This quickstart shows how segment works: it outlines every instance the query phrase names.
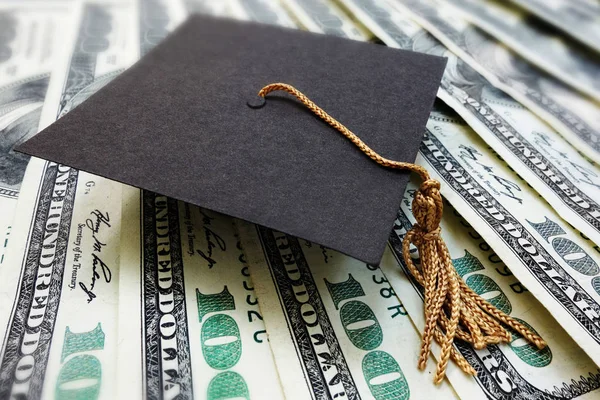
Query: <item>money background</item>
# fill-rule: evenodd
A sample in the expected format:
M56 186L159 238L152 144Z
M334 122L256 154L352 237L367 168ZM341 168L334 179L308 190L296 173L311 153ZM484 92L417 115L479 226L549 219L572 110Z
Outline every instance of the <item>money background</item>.
M0 399L124 398L381 399L594 399L600 396L600 168L599 57L600 7L591 0L566 1L413 0L57 0L52 2L4 0L0 2L0 250ZM437 348L424 372L416 367L423 321L423 292L405 267L400 242L414 221L409 205L419 183L416 178L407 187L381 266L369 266L314 243L255 226L175 200L14 152L13 147L77 106L154 47L193 12L295 28L448 57L448 65L416 160L441 182L446 204L441 228L456 269L468 285L489 302L528 325L549 343L540 351L515 333L510 343L476 350L458 341L454 346L478 372L473 378L450 364L445 381L437 387L431 380ZM294 261L292 268L282 263L283 258Z

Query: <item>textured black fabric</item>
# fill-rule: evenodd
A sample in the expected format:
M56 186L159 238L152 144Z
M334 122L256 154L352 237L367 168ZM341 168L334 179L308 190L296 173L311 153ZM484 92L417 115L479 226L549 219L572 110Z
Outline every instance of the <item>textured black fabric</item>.
M193 15L185 24L131 68L71 112L19 147L20 151L250 221L324 245L375 265L380 260L410 174L383 168L368 158L344 137L315 116L290 95L271 93L264 108L252 109L247 104L265 84L283 82L293 85L354 132L381 155L396 160L414 162L445 64L445 59L356 41L263 25Z

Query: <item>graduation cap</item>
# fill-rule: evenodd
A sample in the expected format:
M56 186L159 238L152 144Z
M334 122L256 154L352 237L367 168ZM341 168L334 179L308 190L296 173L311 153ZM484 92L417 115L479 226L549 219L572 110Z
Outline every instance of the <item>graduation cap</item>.
M334 37L252 23L193 16L162 43L93 96L21 146L17 150L281 231L328 247L374 265L380 261L412 168L426 181L416 197L418 205L413 209L420 226L408 235L415 244L425 243L420 256L427 262L437 250L442 206L438 183L429 180L425 170L413 164L446 62L443 58ZM442 270L441 287L448 256L432 269ZM455 333L445 332L451 342ZM267 85L279 81L290 85ZM289 93L272 93L280 89Z
M193 16L177 30L142 59L81 105L20 146L17 150L268 227L329 247L371 264L379 264L409 177L409 172L392 170L377 165L293 98L284 94L271 93L266 107L255 109L248 107L262 87L273 82L285 82L297 88L355 132L378 153L393 160L414 162L446 62L443 58L334 37L252 23Z

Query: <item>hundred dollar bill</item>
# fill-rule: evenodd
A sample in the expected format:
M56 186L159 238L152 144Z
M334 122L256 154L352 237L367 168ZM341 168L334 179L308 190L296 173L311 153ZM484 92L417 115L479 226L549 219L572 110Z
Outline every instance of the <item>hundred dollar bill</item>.
M363 41L367 40L367 34L348 18L338 6L332 2L320 0L280 0L287 6L290 11L306 29L313 32L322 33Z
M371 266L316 244L251 224L239 222L240 236L259 300L283 387L287 399L399 399L420 398L455 399L456 395L446 380L440 385L432 385L431 377L436 371L432 361L425 372L418 370L416 363L420 347L420 339L405 310L379 268Z
M457 0L452 3L465 19L479 27L516 52L522 57L576 89L592 97L596 100L600 100L600 54L591 51L586 47L563 36L526 12L519 8L498 0Z
M119 368L124 371L119 393L123 398L180 399L202 398L210 399L236 398L279 399L283 396L271 350L251 280L231 218L145 191L127 188L125 192L123 211L123 243L121 248L122 292L128 291L127 297L120 297L120 321L125 322L120 328L120 334L124 341L120 346Z
M594 0L511 0L513 2L560 29L565 33L573 37L597 51L600 51L600 5Z
M530 109L551 125L575 147L596 163L600 163L600 105L572 89L557 79L537 68L478 28L468 23L445 3L438 0L402 0L389 2L411 17L494 85L505 92Z
M596 363L600 364L600 268L598 264L600 249L567 224L514 172L468 126L455 123L444 115L429 120L426 136L421 146L419 163L427 168L435 179L442 183L444 196L469 223L474 226L527 289L545 306L561 325Z
M11 242L0 280L0 325L3 337L0 358L0 398L115 398L117 333L117 322L121 197L120 185L113 182L60 165L32 158L25 174L15 220L19 222L11 232ZM107 75L113 75L130 64L132 25L129 20L132 11L131 2L85 2L77 4L78 14L73 32L63 39L65 56L53 71L39 126L44 127L92 94Z
M580 155L564 139L525 108L492 86L466 63L447 50L442 44L404 15L375 0L344 0L344 4L372 31L389 46L412 50L447 57L448 63L437 95L458 112L474 129L489 144L543 196L562 217L594 241L600 244L600 169Z
M6 240L13 219L19 191L29 157L13 150L15 146L35 135L38 131L39 120L52 69L65 33L64 28L73 17L69 1L58 1L50 3L24 0L25 1L7 1L0 3L0 24L4 33L0 37L0 46L3 50L0 54L0 211L0 240ZM0 246L0 264L4 253L4 246Z
M488 301L537 332L547 341L547 347L540 350L513 331L512 341L507 345L488 345L485 349L475 350L470 346L457 341L455 347L477 371L476 385L456 383L456 371L448 371L448 378L461 398L468 399L594 399L600 395L600 370L564 330L516 278L474 227L468 223L446 202L441 223L444 238L457 271L470 287ZM389 242L389 248L380 266L414 322L422 333L425 324L423 310L423 289L411 276L404 262L402 251L402 239L415 221L411 211L412 199L419 182L415 179L408 184ZM434 130L440 120L443 124L452 115L433 113L429 125ZM412 260L419 265L418 252L413 248ZM434 355L439 354L439 347L435 346Z

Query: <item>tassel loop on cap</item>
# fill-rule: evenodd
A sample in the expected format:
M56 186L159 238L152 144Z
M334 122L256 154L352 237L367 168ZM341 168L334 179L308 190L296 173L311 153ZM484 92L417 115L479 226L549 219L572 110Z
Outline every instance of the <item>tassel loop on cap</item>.
M409 170L418 174L423 182L414 195L412 209L416 222L403 239L403 252L404 260L410 272L419 284L423 286L425 294L425 325L418 364L420 369L424 369L431 351L432 340L436 340L441 347L434 382L439 384L443 379L450 358L465 372L471 375L476 375L476 371L456 349L453 345L455 338L471 343L475 349L483 349L487 344L510 343L511 333L499 323L503 323L540 349L547 345L542 338L520 322L504 313L487 302L466 285L454 267L448 250L440 235L441 231L440 224L443 212L443 202L438 181L431 179L426 169L419 165L386 159L367 146L360 138L292 86L284 83L273 83L262 88L257 96L264 98L271 91L282 90L293 95L314 113L349 139L365 154L380 165L391 168ZM420 270L415 264L410 254L411 243L417 248L420 259Z

